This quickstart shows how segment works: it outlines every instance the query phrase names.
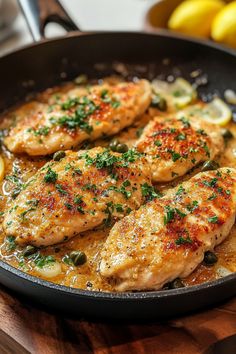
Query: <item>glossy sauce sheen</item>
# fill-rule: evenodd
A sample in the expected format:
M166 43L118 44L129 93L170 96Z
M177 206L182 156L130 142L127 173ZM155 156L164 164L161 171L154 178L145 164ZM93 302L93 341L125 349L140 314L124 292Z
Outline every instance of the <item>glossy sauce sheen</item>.
M109 233L110 228L106 227L93 231L89 231L75 237L65 243L52 246L40 250L41 255L47 256L48 255L52 256L61 264L61 270L60 274L49 279L40 274L35 266L34 260L30 257L22 258L22 247L12 245L6 240L2 228L0 235L0 256L2 260L28 273L59 284L83 289L94 290L113 291L112 285L101 278L98 271L100 260L100 251ZM2 149L1 154L4 159L5 165L5 176L14 176L10 180L5 178L1 183L0 206L1 213L10 206L12 192L17 189L17 184L11 182L15 175L20 183L26 182L41 167L49 160L49 158L33 157L11 154L2 144ZM218 262L213 267L209 267L202 264L189 276L184 281L184 285L194 285L218 278L217 269L220 266L226 268L231 272L236 272L236 228L234 226L226 240L214 250L218 257ZM234 138L229 141L223 154L218 160L220 166L236 167L236 126L231 122L227 128L234 134ZM137 138L138 134L138 130L144 126L151 117L143 116L141 122L135 122L132 128L124 131L118 134L119 141L131 146ZM76 267L68 263L68 254L74 250L84 251L87 257L87 263ZM193 175L200 171L200 167L194 169L194 171L168 184L159 185L158 188L161 190L177 185L183 180L189 179L191 175ZM12 117L9 116L0 126L1 130L7 128L12 122ZM110 142L107 140L95 142L95 145L106 146ZM157 113L160 115L159 111L153 111L150 115ZM40 97L43 98L47 96L47 92Z

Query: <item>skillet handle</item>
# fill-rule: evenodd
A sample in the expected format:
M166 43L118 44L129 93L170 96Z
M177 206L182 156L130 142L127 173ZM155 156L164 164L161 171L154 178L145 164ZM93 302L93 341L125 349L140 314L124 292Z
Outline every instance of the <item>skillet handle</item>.
M74 31L78 31L79 29L72 19L71 19L58 0L17 0L20 6L27 23L28 27L35 42L39 41L45 37L45 28L48 23L53 22L58 24L62 26L67 32Z

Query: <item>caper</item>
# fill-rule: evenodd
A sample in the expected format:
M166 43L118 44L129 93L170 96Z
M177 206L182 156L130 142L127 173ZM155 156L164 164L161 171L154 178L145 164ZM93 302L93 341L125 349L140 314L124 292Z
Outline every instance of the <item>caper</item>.
M85 263L86 263L87 259L86 254L84 252L80 251L72 251L70 254L70 258L75 266L82 265Z
M167 101L162 97L156 94L155 94L152 99L151 103L151 107L157 108L161 111L166 111L167 109Z
M120 143L120 145L119 143L116 147L116 151L119 153L124 153L128 151L128 146L125 144Z
M224 129L222 133L222 135L225 141L226 142L234 137L230 130L226 129Z
M66 156L65 151L58 151L54 153L53 158L54 161L59 161Z
M202 166L201 170L204 171L215 170L219 168L220 167L218 163L216 161L212 160L209 160L205 162Z
M117 150L117 145L120 144L118 140L116 139L115 139L111 141L109 145L109 147L112 151L116 152L117 151L116 148Z
M204 256L204 260L205 264L210 265L211 265L215 264L218 260L218 258L215 253L211 252L212 251L208 251L206 252L205 252Z
M176 289L180 288L185 287L185 286L180 278L176 278L175 280L169 283L169 289Z
M23 251L22 253L23 257L27 257L35 253L36 253L37 249L37 248L31 245L28 245Z

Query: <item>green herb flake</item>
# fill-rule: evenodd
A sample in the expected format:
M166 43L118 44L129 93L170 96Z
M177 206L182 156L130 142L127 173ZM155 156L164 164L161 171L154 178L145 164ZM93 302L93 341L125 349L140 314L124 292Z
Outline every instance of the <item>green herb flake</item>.
M208 200L213 200L217 198L217 197L216 193L212 193L211 196L208 197Z
M60 194L63 195L68 195L68 193L63 187L61 184L56 184L55 187Z
M6 246L8 251L12 251L16 249L15 237L13 236L7 236L6 239Z
M55 263L56 261L54 257L50 255L46 256L44 256L40 254L39 253L35 259L34 258L34 262L36 266L36 267L41 268L42 268L51 264Z
M218 218L216 215L212 217L210 217L206 220L209 220L207 221L214 224L218 223Z
M147 184L149 183L145 183L141 185L141 188L142 196L146 197L146 199L147 201L152 200L156 198L160 198L162 195L161 193L156 191L154 187L150 185Z
M192 239L188 236L185 238L182 236L179 237L179 238L175 240L175 244L178 245L192 244L193 243Z
M46 174L45 174L44 178L44 182L49 183L55 183L58 177L58 174L49 167Z
M169 206L165 206L165 209L166 215L164 215L164 225L166 225L172 221L174 219L175 215L175 209L174 209Z
M181 185L180 185L176 193L176 195L180 195L185 192L185 190L183 186Z
M154 143L154 145L156 145L158 147L162 146L162 142L160 140L156 140Z
M191 126L189 121L186 117L181 117L179 120L184 124L182 125L186 128L189 128Z
M181 133L176 136L175 140L179 141L183 141L186 140L186 135L183 133Z

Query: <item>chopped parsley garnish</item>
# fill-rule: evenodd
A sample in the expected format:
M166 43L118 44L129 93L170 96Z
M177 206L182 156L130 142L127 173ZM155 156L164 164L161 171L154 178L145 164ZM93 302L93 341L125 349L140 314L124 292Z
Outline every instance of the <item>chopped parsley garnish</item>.
M35 207L38 206L39 202L39 200L35 198L32 199L27 201L26 203L27 205L31 205Z
M181 158L181 155L173 150L168 149L168 151L171 155L172 157L172 161L175 162Z
M68 171L72 168L72 165L69 163L68 162L65 166L65 169L63 170Z
M183 186L181 185L180 185L176 193L176 195L180 195L185 192L185 190Z
M73 205L69 203L64 203L64 204L68 210L72 210L73 209Z
M159 140L157 140L153 143L158 147L160 147L162 144L163 143Z
M55 187L59 193L63 195L67 195L68 193L63 187L61 184L56 184Z
M207 158L208 157L210 157L210 152L208 147L206 143L203 145L203 149L205 150Z
M53 126L57 124L70 130L74 130L79 128L89 134L92 132L93 128L94 127L90 126L87 120L92 114L100 109L100 106L95 104L92 100L88 99L89 98L85 96L81 98L71 98L67 101L61 104L62 110L70 110L71 108L75 108L74 112L68 115L64 115L58 118L56 117L50 117L50 121Z
M216 193L212 193L211 196L208 197L208 200L214 200L216 197L217 199L217 197Z
M78 207L76 208L78 212L82 213L80 214L85 214L85 212L82 206L78 205L80 206L76 206Z
M94 184L89 183L85 184L82 188L82 190L90 190L94 192L97 190L97 186Z
M50 255L46 256L45 256L38 254L36 258L34 260L35 265L39 268L42 268L48 265L55 263L56 261L54 257Z
M118 164L123 167L127 167L129 162L130 163L135 162L142 154L137 152L137 151L131 149L124 153L120 156L119 157L112 154L111 155L110 151L107 149L102 152L97 154L94 158L88 155L88 153L83 154L78 158L84 158L86 161L86 165L94 165L99 169L107 168L109 171L111 174L114 166L115 168L115 164Z
M42 136L40 135L46 136L48 135L50 131L50 127L46 126L45 126L43 127L42 127L38 129L33 131L34 135L37 136Z
M157 192L153 186L149 185L147 184L149 183L145 183L141 185L142 196L147 197L145 198L149 201L152 200L156 198L160 198L162 196L161 193Z
M44 177L44 181L47 183L55 183L58 177L58 174L49 167L47 171L47 172Z
M34 211L37 209L34 207L30 207L30 208L26 210L19 214L19 217L23 220L21 221L26 221L26 216L29 212Z
M114 204L114 207L117 212L123 212L124 210L122 204Z
M188 119L185 117L183 117L179 119L183 124L185 128L189 128L190 127L190 123Z
M120 157L121 162L123 159L127 164L127 162L131 163L136 161L136 160L142 156L142 153L140 153L136 150L132 149L129 149L127 152L123 153L121 159Z
M172 221L176 215L181 216L179 217L183 218L188 214L183 213L183 212L176 208L172 208L169 206L165 206L165 209L166 215L164 215L164 225L166 225Z
M131 191L127 190L126 191L127 184L126 180L125 183L124 181L122 185L119 189L117 186L111 186L107 189L109 190L113 190L122 194L123 194L126 199L129 199L131 197L132 193Z
M69 99L65 102L61 104L61 108L64 110L68 110L74 107L80 103L80 102L79 98L71 98Z
M216 179L218 178L213 178L212 180L208 181L204 181L202 182L205 186L214 188L216 185L218 180Z
M169 206L167 206L165 207L166 215L164 215L164 225L166 225L174 219L175 215L175 209L174 209Z
M87 164L93 164L99 169L105 168L109 168L110 169L118 160L118 158L110 153L108 150L103 151L105 152L99 153L97 154L95 158L88 162L87 160Z
M186 207L186 208L191 214L198 206L198 201L195 200L191 203L193 204L188 204Z
M196 130L197 133L203 136L206 136L207 135L205 131L203 129L200 129Z
M84 197L80 196L76 195L78 196L75 196L74 201L75 204L80 204L82 202L82 198Z
M24 185L19 176L18 177L19 171L16 169L15 168L13 175L6 176L5 179L9 181L16 186L15 187L13 190L12 195L12 197L14 200L24 187Z
M58 117L57 123L61 126L63 126L67 128L67 129L74 130L77 128L81 128L80 129L85 131L88 135L89 134L93 131L93 127L89 125L89 123L85 121L86 116L85 118L76 111L74 115L75 116L63 116L59 118Z
M108 96L108 91L109 90L105 89L103 90L102 90L101 94L101 98L104 103L110 103L113 108L117 108L119 107L121 103L115 99L112 98Z
M209 220L207 221L214 224L218 223L218 218L216 215L212 217L210 217L206 220Z
M74 171L76 174L81 175L82 175L82 171L78 168L75 168Z
M14 236L7 236L6 239L7 245L7 249L8 251L12 251L15 250L16 247L15 238Z
M179 237L179 238L175 240L175 244L178 245L192 244L193 243L192 239L188 236L185 238L182 236Z
M179 141L183 141L186 140L186 135L183 133L181 133L176 136L175 140Z
M175 208L175 212L182 218L184 218L187 214L184 213L179 210L180 209Z

